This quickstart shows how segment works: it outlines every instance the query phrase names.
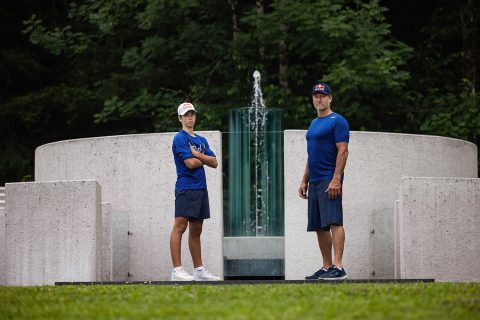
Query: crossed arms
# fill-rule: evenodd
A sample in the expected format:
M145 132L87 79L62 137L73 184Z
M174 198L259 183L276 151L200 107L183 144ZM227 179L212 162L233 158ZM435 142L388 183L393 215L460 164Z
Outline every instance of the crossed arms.
M190 169L195 169L200 167L204 165L204 164L210 167L215 168L219 165L218 164L216 157L206 155L203 153L199 152L189 143L191 150L192 154L194 158L189 158L184 160L185 165Z

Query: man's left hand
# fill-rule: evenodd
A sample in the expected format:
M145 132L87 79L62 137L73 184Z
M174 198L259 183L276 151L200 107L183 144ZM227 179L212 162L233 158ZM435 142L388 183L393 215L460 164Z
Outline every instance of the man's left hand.
M335 199L342 194L342 185L340 179L336 178L333 178L330 183L326 191L328 193L328 197L331 199Z

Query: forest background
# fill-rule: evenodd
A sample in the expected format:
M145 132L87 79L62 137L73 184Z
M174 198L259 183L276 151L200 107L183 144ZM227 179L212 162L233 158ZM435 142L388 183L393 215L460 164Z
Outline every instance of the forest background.
M229 109L249 106L252 92L252 72L257 69L262 73L262 86L267 106L283 109L284 129L306 129L315 113L312 109L310 91L316 81L329 82L334 94L333 109L347 117L352 130L432 134L468 140L478 145L480 141L480 125L478 69L480 1L471 0L429 0L425 1L269 0L246 1L232 0L109 0L61 1L7 0L0 2L0 183L33 180L35 148L45 143L74 138L122 134L177 131L176 108L182 101L191 101L202 111L197 130L227 130Z

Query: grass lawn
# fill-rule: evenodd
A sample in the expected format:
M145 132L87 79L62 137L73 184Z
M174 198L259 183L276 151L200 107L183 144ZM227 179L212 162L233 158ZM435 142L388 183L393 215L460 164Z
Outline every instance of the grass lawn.
M198 285L176 286L134 285L14 287L0 287L0 319L225 319L316 319L323 318L356 319L480 319L480 284L429 283L403 284L346 284L335 285L315 284L282 285L277 284L259 285Z

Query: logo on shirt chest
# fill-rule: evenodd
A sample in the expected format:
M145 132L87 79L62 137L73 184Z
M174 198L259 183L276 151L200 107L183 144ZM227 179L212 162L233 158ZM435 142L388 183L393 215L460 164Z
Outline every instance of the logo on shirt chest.
M197 147L196 143L194 146L193 144L193 147L196 151L201 153L205 153L206 148L205 144L199 144Z

